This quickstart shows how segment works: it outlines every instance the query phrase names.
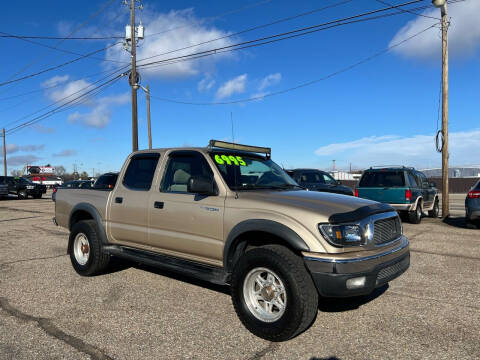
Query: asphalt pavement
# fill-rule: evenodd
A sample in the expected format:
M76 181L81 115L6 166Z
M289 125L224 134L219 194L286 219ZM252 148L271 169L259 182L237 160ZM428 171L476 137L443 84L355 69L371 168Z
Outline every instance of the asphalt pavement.
M0 359L317 359L480 359L480 230L467 228L464 223L463 196L452 196L452 218L446 222L425 217L420 225L404 224L404 232L411 241L411 267L404 275L369 296L350 299L321 299L316 321L308 330L294 339L281 343L273 343L257 338L244 328L234 312L228 289L139 265L118 263L110 273L90 278L81 277L75 273L66 254L68 232L52 224L54 205L50 199L30 200L0 200Z

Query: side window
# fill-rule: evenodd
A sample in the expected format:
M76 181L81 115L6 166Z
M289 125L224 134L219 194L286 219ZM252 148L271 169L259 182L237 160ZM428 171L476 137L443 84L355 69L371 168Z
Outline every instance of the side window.
M203 155L197 152L187 151L180 151L180 152L171 153L162 183L161 188L161 192L188 193L187 189L189 180L193 176L200 176L213 178L213 173L209 165Z
M329 184L333 185L336 185L336 181L330 176L326 174L323 174L323 178L325 183L331 185Z
M419 172L418 173L418 174L421 180L422 187L424 188L428 188L429 186L429 185L428 181L426 177L423 173Z
M147 191L150 189L160 154L150 153L140 154L134 155L131 159L123 179L123 185L132 190Z
M419 185L417 183L416 179L411 172L407 172L409 181L411 187L419 187Z
M323 176L315 172L304 172L301 177L301 182L304 183L324 183L324 181Z

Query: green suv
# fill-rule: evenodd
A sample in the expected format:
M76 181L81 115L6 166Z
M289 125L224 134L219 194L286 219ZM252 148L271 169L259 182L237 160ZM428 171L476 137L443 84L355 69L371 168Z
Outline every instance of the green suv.
M386 168L372 168L365 170L355 190L355 196L389 204L411 222L416 224L420 223L423 213L427 210L430 217L438 217L439 213L439 208L438 191L434 182L429 183L425 175L421 172L409 167L388 167Z

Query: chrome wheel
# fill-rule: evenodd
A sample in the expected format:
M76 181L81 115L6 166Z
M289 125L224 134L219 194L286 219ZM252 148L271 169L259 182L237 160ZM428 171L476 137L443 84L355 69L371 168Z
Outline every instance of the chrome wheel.
M264 322L273 322L281 318L285 311L287 303L287 297L285 287L279 276L272 271L266 268L255 268L249 272L245 278L243 286L243 293L245 302L250 312L258 319Z
M85 265L88 261L90 253L90 245L87 236L83 233L78 233L74 239L73 248L75 259L80 265Z

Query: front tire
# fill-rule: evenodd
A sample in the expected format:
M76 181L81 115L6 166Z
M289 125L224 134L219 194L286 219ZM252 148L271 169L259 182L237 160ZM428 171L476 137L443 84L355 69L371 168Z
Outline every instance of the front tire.
M105 271L109 264L110 256L103 252L102 245L97 233L97 226L95 220L85 220L79 222L74 225L70 233L68 250L73 267L77 273L83 276L91 276L96 275Z
M422 203L418 202L416 207L415 210L408 213L409 222L413 224L418 224L421 222L422 214L422 209L421 204Z
M307 271L301 258L285 247L277 245L268 245L247 251L239 260L235 266L232 276L231 288L233 305L239 318L247 329L257 336L270 341L284 341L294 337L306 329L314 320L318 310L318 294L311 277Z
M26 190L21 190L17 193L18 199L23 200L23 199L27 199L28 196Z

